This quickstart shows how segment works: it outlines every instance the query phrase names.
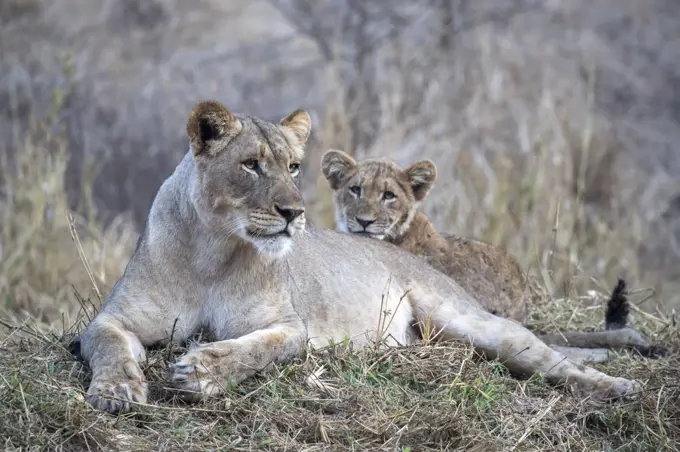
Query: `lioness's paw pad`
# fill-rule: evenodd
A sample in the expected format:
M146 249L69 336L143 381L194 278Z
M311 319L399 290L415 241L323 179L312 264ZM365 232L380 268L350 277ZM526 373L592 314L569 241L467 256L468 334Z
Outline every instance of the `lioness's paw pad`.
M123 382L93 381L90 385L86 397L88 402L97 409L111 413L122 413L130 411L134 403L146 404L147 400L147 395L148 391L146 383L130 380Z

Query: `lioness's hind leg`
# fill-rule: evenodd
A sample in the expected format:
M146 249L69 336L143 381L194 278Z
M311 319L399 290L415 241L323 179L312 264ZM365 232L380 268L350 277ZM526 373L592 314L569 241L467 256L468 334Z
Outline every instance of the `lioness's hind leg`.
M141 369L138 364L138 360L144 359L145 355L144 347L136 336L123 328L114 320L102 315L95 318L82 335L81 340L81 349L83 357L87 360L92 371L92 380L88 389L86 398L95 408L112 413L130 411L132 403L146 403L148 389Z
M519 323L493 315L479 308L472 306L457 307L453 302L446 301L434 306L434 303L420 303L413 312L426 314L428 309L421 309L429 304L429 315L435 331L439 330L441 338L468 339L478 352L491 359L500 359L513 374L526 376L538 373L543 374L552 384L568 384L575 383L584 395L597 399L621 397L636 392L639 388L639 384L628 379L612 377L587 366L573 362L565 356L544 343L531 332Z
M590 363L602 363L608 361L610 357L609 354L609 350L605 348L583 348L571 347L551 346L552 349L562 354L577 364Z

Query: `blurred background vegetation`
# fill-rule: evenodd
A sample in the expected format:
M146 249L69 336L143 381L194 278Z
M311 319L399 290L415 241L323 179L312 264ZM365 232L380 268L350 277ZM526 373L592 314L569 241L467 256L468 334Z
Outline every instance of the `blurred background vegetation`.
M298 106L311 113L314 128L305 163L304 189L311 222L319 226L334 227L329 190L319 173L320 155L330 147L346 150L361 158L386 155L405 165L424 157L434 160L440 169L440 180L423 207L440 230L475 237L506 247L557 297L596 288L608 290L619 275L641 291L636 300L645 310L669 314L680 305L677 279L680 272L680 90L680 8L675 0L262 0L0 0L0 295L2 315L18 322L30 316L50 328L70 323L81 306L73 288L97 301L92 281L105 293L123 272L157 189L188 149L184 123L194 102L215 98L236 112L277 120ZM79 251L88 258L91 275L81 265ZM79 232L81 250L72 240L72 228ZM75 213L72 222L65 215L68 208Z

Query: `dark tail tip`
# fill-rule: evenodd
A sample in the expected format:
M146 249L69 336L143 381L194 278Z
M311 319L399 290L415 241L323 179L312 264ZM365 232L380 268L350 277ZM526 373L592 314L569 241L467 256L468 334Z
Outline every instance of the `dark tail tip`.
M625 328L627 324L629 312L629 306L625 281L621 278L619 278L616 285L613 290L610 298L608 302L605 317L605 330L613 330Z

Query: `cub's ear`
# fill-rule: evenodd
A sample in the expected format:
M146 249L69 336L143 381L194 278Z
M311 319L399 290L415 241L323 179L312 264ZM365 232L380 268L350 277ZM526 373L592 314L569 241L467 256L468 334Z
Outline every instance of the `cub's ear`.
M280 125L291 130L298 139L300 145L305 145L310 135L311 127L311 119L308 113L301 109L297 109L284 118L280 120Z
M411 186L415 200L418 201L422 201L427 195L437 179L437 170L435 164L429 160L426 160L415 163L405 170L407 178Z
M329 183L331 189L336 190L338 189L350 170L356 167L356 161L351 156L344 152L339 150L329 150L323 155L321 165L322 172Z
M204 101L195 105L190 114L187 125L187 133L195 156L205 152L209 154L214 155L224 149L230 140L240 132L242 125L240 121L220 103L215 101Z

